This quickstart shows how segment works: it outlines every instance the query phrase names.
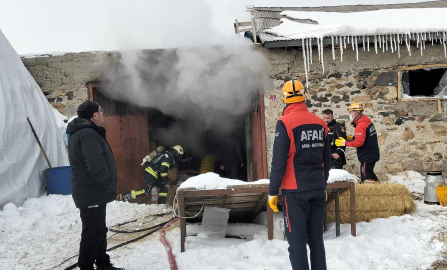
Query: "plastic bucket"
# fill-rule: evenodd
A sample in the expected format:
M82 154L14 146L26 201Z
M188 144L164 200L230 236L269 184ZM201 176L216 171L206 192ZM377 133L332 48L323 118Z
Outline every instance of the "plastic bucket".
M71 176L71 170L70 166L64 166L62 167L55 167L52 169L46 169L45 174L46 188L49 194L57 194L68 195L72 193Z

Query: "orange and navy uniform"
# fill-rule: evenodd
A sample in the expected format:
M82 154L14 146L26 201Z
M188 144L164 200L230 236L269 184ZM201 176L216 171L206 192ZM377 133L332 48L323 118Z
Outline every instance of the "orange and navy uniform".
M365 114L361 114L354 119L353 124L355 127L355 133L354 140L346 142L346 146L353 147L357 147L357 155L360 162L372 163L376 162L380 159L380 155L378 143L377 134L375 127L371 120Z
M328 141L328 128L321 118L310 112L308 110L304 102L290 104L285 110L282 117L278 120L276 128L270 179L269 194L273 196L278 194L280 186L283 191L297 191L299 192L320 189L325 189L331 165L330 143Z

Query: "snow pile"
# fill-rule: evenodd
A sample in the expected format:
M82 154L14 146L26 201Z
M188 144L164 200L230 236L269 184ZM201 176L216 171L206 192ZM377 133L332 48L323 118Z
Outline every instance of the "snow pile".
M262 185L269 184L269 179L262 179L257 181L251 182L247 182L239 180L235 180L221 177L217 174L209 172L209 173L201 174L197 176L192 177L188 179L180 185L179 189L188 188L194 188L200 190L224 189L227 189L228 186L241 185Z
M387 174L388 179L388 183L396 183L401 184L406 186L411 193L418 197L422 198L424 193L425 181L425 177L420 174L420 173L413 171L403 171L405 172L396 173L398 174L394 175Z
M447 223L447 208L436 205L427 205L420 201L416 201L417 209L415 213L402 216L357 223L357 237L350 236L350 224L341 224L341 237L335 237L335 223L329 224L329 229L324 235L328 270L365 269L427 269L435 261L442 258L445 247L443 236ZM64 269L77 261L81 228L79 212L75 207L70 195L51 195L27 200L20 208L8 203L0 212L0 263L3 268L19 270L30 269L51 269L70 257L74 257L55 269ZM276 240L268 241L261 238L252 240L243 239L188 236L186 240L186 251L180 254L180 229L176 228L167 232L167 238L171 245L180 270L193 269L213 269L217 270L236 269L251 269L290 270L287 241ZM158 233L109 252L112 262L129 270L163 270L170 269L165 249L159 240ZM113 202L107 205L107 225L109 226L164 211L165 206L155 205L133 204L125 202ZM390 176L390 180L404 184L413 192L423 192L422 175L410 171ZM250 235L255 231L261 232L262 226L250 224L227 225L233 235ZM109 248L138 236L117 234L109 231L108 238ZM132 224L135 229L142 228L143 221ZM282 213L276 213L279 222ZM198 225L194 231L200 231Z
M398 9L343 13L331 12L282 11L281 15L295 19L315 21L319 24L302 23L283 18L280 25L264 31L279 37L275 40L294 39L302 39L304 65L306 76L306 85L308 85L307 71L312 63L312 43L316 42L318 46L318 56L324 72L323 38L332 38L332 57L335 61L335 44L339 44L341 63L343 59L343 50L347 49L348 42L356 52L356 57L358 62L358 44L363 43L363 50L370 50L370 42L374 42L374 49L377 55L378 50L396 52L400 59L400 45L405 45L411 57L410 40L415 41L422 54L426 42L441 42L444 47L444 56L447 57L446 43L447 27L447 17L445 16L447 9L443 8L423 8L419 9Z
M349 173L348 171L341 169L331 169L329 172L329 177L327 183L332 183L344 181L350 181L358 183L358 177Z

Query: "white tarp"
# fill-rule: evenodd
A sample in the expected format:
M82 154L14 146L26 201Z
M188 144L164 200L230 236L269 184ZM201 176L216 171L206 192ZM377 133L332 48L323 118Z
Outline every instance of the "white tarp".
M53 167L65 166L69 165L66 147L58 129L53 109L37 84L22 62L18 55L0 29L0 208L10 202L20 206L27 198L40 197L44 192L44 184L43 171L49 167L43 155L27 121L28 116L44 149Z

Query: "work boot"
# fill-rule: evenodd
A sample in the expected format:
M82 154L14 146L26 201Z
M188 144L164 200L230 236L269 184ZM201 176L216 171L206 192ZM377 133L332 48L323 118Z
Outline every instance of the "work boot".
M130 191L132 192L123 193L118 196L120 196L120 200L127 202L128 201L132 199L135 199L136 198L135 193L134 191Z
M376 184L377 182L373 180L365 180L364 179L363 184Z
M125 268L121 268L113 266L113 264L107 264L109 265L105 265L97 266L96 270L125 270Z

